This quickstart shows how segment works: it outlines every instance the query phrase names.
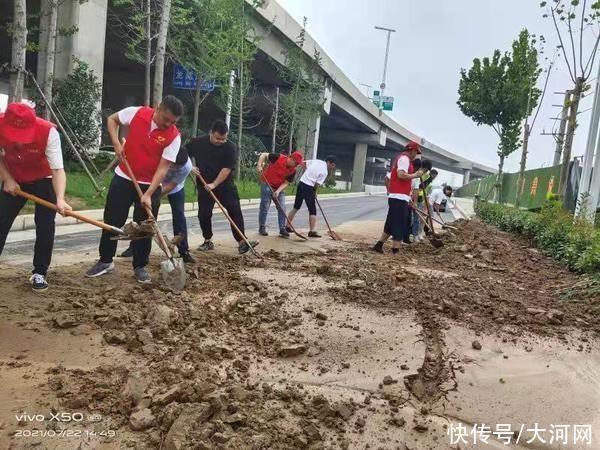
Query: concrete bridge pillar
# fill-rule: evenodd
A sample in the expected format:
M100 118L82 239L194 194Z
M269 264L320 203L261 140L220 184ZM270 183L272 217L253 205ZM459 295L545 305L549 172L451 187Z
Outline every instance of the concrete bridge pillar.
M364 189L364 180L367 156L368 148L368 144L358 143L355 147L354 160L352 177L352 181L351 192L362 192Z
M469 169L464 169L463 172L463 185L465 185L469 183L470 182L471 174L471 170Z
M310 120L308 124L299 128L297 136L297 140L298 148L303 148L305 151L305 159L317 159L318 155L318 145L319 141L321 117L319 116L314 119Z

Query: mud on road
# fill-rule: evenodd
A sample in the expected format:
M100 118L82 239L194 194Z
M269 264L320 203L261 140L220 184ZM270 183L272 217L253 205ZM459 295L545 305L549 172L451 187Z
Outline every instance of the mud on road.
M182 449L187 448L317 449L324 448L450 448L446 432L451 422L460 419L462 382L477 365L477 357L493 346L525 355L553 345L583 359L598 360L600 298L566 295L580 280L524 242L474 221L460 223L458 232L444 237L445 247L435 250L426 243L404 247L399 255L378 255L349 232L344 243L328 242L322 251L302 254L268 250L263 260L212 253L190 270L187 290L180 293L133 284L126 263L120 263L118 273L102 279L82 280L83 265L55 268L52 289L47 296L34 296L13 267L0 271L0 384L0 446L8 448ZM596 376L590 389L589 410L599 405L599 380ZM57 421L56 413L82 414L83 421ZM573 404L590 422L598 419L592 412ZM43 415L42 420L29 420L23 413ZM463 339L457 341L455 330L462 330Z

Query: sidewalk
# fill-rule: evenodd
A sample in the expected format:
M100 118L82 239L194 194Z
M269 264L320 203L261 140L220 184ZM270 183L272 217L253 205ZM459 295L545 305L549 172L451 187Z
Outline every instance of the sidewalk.
M11 232L17 232L35 229L34 214L25 214L17 217L11 228ZM350 198L374 195L379 195L375 193L360 192L358 193L324 194L319 196L319 200L325 200L341 198ZM71 217L63 217L57 214L56 219L56 224L57 228L67 226L80 225L85 223ZM77 212L87 217L97 220L103 220L103 209L96 209L94 210L82 210ZM171 216L171 209L170 204L166 203L161 205L158 220L170 220ZM260 199L242 199L240 201L242 208L254 207L260 205ZM197 202L192 202L185 205L186 216L194 216L197 211ZM294 196L286 196L286 204L292 204L294 200ZM215 204L215 212L220 213L220 209ZM129 220L132 220L133 209L131 210Z

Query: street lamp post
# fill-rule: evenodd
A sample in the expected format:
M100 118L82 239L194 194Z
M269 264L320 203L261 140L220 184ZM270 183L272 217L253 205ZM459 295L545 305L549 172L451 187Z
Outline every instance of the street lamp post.
M387 32L387 39L385 56L384 63L383 77L382 82L380 86L381 93L380 94L381 98L379 108L381 110L383 110L383 98L386 85L387 70L389 53L390 42L391 34L392 33L396 32L396 30L388 28L376 26L375 25L374 29Z

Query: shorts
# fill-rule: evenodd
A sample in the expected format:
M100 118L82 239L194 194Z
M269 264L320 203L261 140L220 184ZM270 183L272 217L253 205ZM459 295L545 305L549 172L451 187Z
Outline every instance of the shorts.
M310 215L316 216L317 212L316 207L316 193L314 187L313 187L299 181L297 188L293 209L297 210L301 209L303 202L306 202Z
M384 228L385 233L391 235L394 241L403 241L409 244L410 227L409 218L410 220L409 209L409 205L407 201L393 198L388 198L388 214Z

